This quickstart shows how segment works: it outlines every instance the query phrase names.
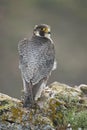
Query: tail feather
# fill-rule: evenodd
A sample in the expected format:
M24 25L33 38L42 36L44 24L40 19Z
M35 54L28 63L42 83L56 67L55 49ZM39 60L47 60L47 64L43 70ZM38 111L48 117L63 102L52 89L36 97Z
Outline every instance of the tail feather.
M24 107L28 107L32 105L34 102L34 100L37 100L41 95L42 90L44 89L47 83L47 78L43 78L45 79L39 81L37 84L33 85L32 86L32 82L28 83L25 79L23 79L24 89Z
M31 82L29 83L25 80L23 78L24 90L24 98L23 105L24 107L28 107L32 105L34 103L33 92L32 90L33 86Z

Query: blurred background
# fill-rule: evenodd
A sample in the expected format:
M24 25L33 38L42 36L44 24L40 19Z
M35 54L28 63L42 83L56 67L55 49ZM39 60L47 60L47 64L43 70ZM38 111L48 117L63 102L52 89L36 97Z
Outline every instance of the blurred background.
M18 53L17 46L19 41L25 37L27 37L31 38L32 34L33 28L36 24L44 23L50 25L52 29L52 38L55 44L56 53L56 57L58 64L57 70L52 73L52 75L49 80L49 83L56 81L63 83L65 83L72 86L82 84L82 83L87 84L87 0L0 0L0 92L2 92L14 97L20 98L21 94L22 86L22 81L19 68L18 67Z

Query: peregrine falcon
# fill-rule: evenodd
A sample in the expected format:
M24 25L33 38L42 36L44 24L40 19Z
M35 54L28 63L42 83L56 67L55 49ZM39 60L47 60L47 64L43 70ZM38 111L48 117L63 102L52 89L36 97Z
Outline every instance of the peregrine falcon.
M51 29L49 25L43 24L39 24L41 25L37 25L34 27L33 34L32 38L30 39L27 38L19 42L18 46L19 58L19 68L20 68L23 81L24 89L24 95L25 93L24 102L24 107L28 107L32 105L37 98L40 97L42 90L46 87L47 81L52 71L53 70L57 67L54 66L56 65L55 58L55 53L54 44L50 36L51 34Z

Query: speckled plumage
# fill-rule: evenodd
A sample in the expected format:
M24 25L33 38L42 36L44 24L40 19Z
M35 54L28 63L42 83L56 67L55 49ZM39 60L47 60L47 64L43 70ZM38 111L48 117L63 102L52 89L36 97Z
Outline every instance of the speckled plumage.
M19 42L18 47L20 58L19 56L20 60L19 67L21 70L23 78L29 83L31 79L33 85L34 85L40 81L42 79L48 76L52 70L54 62L55 56L54 46L52 42L48 39L47 38L34 36L31 40L27 39L24 40Z
M41 26L36 26L35 30L34 28L35 33L30 40L28 38L23 40L19 42L18 46L19 56L19 67L21 71L22 75L23 82L24 86L25 98L25 107L29 101L32 105L33 100L39 98L37 97L41 97L40 96L42 89L46 86L47 80L53 69L55 58L55 54L54 45L50 37L49 38L49 34L50 28L46 25L39 25Z

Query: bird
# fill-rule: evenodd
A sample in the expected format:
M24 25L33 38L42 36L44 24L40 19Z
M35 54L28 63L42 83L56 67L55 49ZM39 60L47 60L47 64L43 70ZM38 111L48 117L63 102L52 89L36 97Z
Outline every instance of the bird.
M45 24L44 24L35 25L35 26L33 30L33 34L31 38L24 38L23 40L19 41L18 45L19 59L19 68L21 71L22 81L23 79L24 97L23 106L26 107L31 107L34 102L35 101L40 97L42 92L46 86L47 84L48 79L51 74L51 72L55 69L56 69L55 51L55 47L52 39L51 38L51 27L49 25Z

